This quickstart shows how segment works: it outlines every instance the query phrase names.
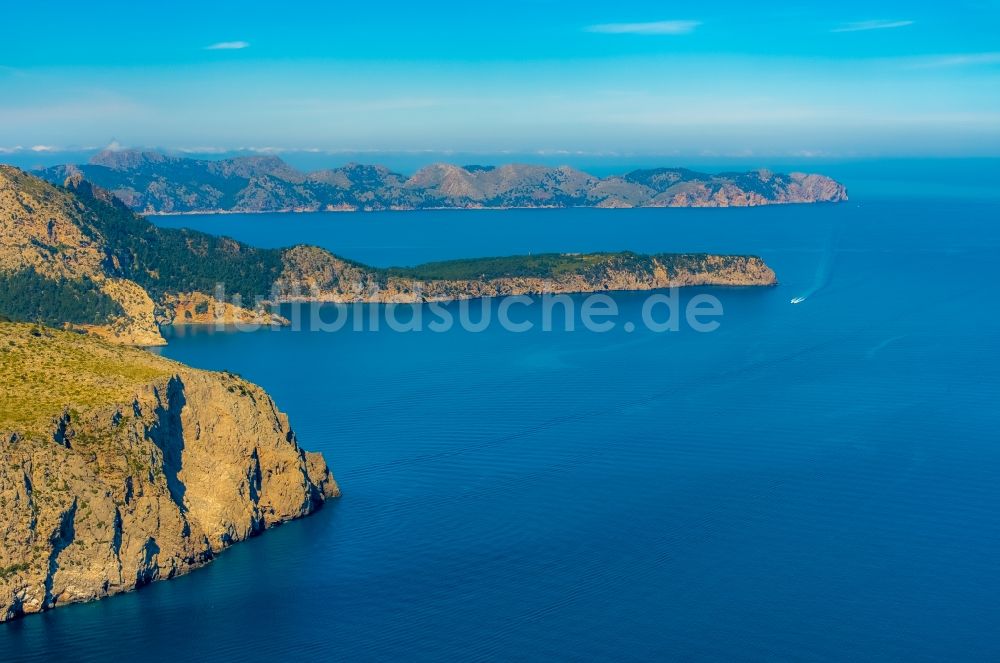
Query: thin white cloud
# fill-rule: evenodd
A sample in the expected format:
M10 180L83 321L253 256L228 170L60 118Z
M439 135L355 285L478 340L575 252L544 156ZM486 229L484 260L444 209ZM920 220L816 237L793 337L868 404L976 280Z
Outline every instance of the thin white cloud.
M610 34L662 35L676 35L689 34L701 25L701 21L685 20L670 20L664 21L629 23L612 23L591 25L584 29L588 32Z
M226 41L224 42L218 42L205 47L205 50L238 50L247 48L250 46L249 42L243 41Z
M911 20L869 20L844 24L830 31L837 33L866 31L888 29L895 29L909 26L915 23Z
M289 149L281 146L250 146L239 148L239 151L246 151L260 154L275 155L289 151Z
M315 154L329 152L318 147L295 147L273 146L243 146L230 151L245 152L249 152L261 154L274 155L285 153L310 153Z
M937 68L1000 64L1000 52L984 52L980 53L957 54L934 56L912 59L912 66L916 68Z
M89 146L73 145L65 146L41 145L30 146L17 145L9 146L0 146L0 154L15 154L28 152L52 154L78 152L90 152L102 149L98 146Z
M184 154L223 154L232 151L231 149L218 146L184 146L173 148L174 151Z

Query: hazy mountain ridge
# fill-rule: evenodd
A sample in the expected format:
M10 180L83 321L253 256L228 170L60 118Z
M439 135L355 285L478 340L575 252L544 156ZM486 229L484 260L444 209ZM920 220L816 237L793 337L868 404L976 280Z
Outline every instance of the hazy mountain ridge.
M517 164L497 166L434 164L420 169L409 177L381 166L352 163L342 167L306 173L297 170L276 156L240 157L213 161L178 157L150 151L100 151L88 164L59 166L37 171L42 178L58 184L77 172L95 184L110 191L132 209L143 213L232 212L416 209L441 208L586 207L714 207L843 201L847 199L845 186L825 176L800 173L783 174L762 170L739 173L707 174L683 168L642 169L619 176L600 178L567 166L557 167Z

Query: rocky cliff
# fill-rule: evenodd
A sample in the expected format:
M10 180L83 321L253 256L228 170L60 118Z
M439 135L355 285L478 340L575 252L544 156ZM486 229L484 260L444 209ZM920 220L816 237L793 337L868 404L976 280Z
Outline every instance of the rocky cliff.
M301 450L286 418L262 389L234 375L195 370L139 350L117 347L90 337L23 324L0 323L0 554L0 621L70 603L100 598L186 572L205 563L228 546L285 521L311 513L339 490L321 455Z
M133 210L145 213L296 211L336 211L444 208L585 207L717 207L842 201L847 199L845 186L825 176L800 173L781 174L765 170L711 174L680 168L639 169L623 175L600 178L572 168L513 164L496 167L433 164L407 177L381 166L356 164L310 173L299 172L277 157L244 157L214 161L182 158L159 153L124 150L99 152L88 164L53 167L38 172L41 176L57 184L76 174L110 191Z
M258 249L227 238L192 231L159 228L133 213L118 199L74 174L62 188L10 167L0 166L0 314L12 319L72 326L118 342L145 345L163 344L158 324L254 323L282 325L285 321L268 309L268 305L288 301L381 302L415 302L552 292L566 293L611 290L643 290L689 285L773 285L776 277L760 258L749 256L714 256L703 254L662 254L648 257L631 253L553 254L453 261L398 269L374 268L349 261L316 247L300 246L287 249ZM244 174L265 167L271 172L282 172L276 163L266 162L231 164L219 172ZM364 178L390 178L386 170L373 169Z

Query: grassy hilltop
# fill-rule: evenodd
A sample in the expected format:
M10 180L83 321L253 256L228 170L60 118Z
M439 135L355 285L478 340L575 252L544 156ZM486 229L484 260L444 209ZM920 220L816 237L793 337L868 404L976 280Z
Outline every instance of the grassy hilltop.
M0 408L0 431L18 431L28 434L38 434L51 427L51 422L66 408L83 409L123 402L140 386L177 371L179 364L139 349L125 348L91 339L81 338L79 334L60 332L36 325L0 322Z

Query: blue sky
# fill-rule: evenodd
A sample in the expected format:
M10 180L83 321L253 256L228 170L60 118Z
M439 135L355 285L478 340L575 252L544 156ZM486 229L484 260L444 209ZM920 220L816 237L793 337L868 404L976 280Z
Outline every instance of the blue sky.
M1000 2L904 3L842 2L795 8L776 3L578 2L429 3L287 2L61 3L38 1L4 7L0 49L0 155L119 144L206 152L235 150L422 151L753 156L999 156L1000 147Z

